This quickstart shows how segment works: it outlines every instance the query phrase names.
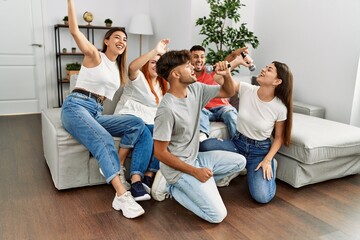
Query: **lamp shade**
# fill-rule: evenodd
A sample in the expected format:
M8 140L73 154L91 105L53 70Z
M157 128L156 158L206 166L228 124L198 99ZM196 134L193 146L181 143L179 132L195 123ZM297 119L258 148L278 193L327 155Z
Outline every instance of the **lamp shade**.
M153 33L153 31L150 16L146 14L136 14L132 16L128 30L128 32L133 34L152 35Z

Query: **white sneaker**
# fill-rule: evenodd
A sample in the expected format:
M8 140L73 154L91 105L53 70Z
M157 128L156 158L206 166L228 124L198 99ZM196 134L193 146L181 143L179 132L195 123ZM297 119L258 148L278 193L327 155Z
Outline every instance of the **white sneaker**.
M151 194L153 198L154 199L158 201L164 201L168 194L166 184L167 186L167 182L166 180L162 174L160 170L158 170L155 176L155 177L151 190Z
M126 180L125 175L125 171L126 171L125 167L121 166L119 175L120 179L121 182L127 191L130 190L131 186ZM99 171L102 176L105 177L100 167L99 170Z
M135 218L145 213L144 209L134 200L129 191L128 191L123 194L124 195L118 196L116 194L114 199L112 203L112 207L116 210L122 210L123 215L127 218Z
M217 187L225 187L229 185L230 181L236 177L240 174L240 172L236 172L230 175L228 175L221 179L217 182L216 183Z

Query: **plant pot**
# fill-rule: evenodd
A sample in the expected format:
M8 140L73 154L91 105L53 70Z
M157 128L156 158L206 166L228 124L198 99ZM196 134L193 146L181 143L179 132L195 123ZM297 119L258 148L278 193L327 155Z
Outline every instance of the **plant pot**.
M68 25L68 21L64 21L64 24L67 25Z
M76 53L76 48L72 48L71 51L72 49L72 53Z
M110 23L106 23L106 25L105 23L106 27L111 27L113 25Z
M79 70L67 70L67 75L65 80L68 81L70 81L70 77L75 74L79 74Z

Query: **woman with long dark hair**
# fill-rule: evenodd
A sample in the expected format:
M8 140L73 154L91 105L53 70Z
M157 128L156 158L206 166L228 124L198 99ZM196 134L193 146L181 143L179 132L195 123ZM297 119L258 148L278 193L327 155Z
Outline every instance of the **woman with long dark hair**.
M226 150L241 153L246 159L247 179L250 192L253 199L260 203L267 203L272 200L276 192L274 157L282 145L288 146L290 143L292 124L292 118L293 106L292 102L293 94L293 76L289 68L286 64L276 61L263 68L257 79L259 86L243 82L237 82L235 87L239 98L239 103L236 136L230 140L209 139L200 143L200 151L221 150ZM245 60L240 56L231 63L234 64Z
M131 115L102 115L103 107L103 102L111 100L120 86L125 80L126 73L125 69L126 65L127 35L123 28L112 28L105 35L103 42L103 48L101 52L89 41L79 29L77 24L76 13L73 0L68 0L68 18L69 30L79 49L84 55L82 66L77 79L75 87L71 94L67 96L63 104L61 117L64 128L77 140L85 146L98 161L101 171L105 178L107 183L111 183L116 192L112 205L115 210L122 210L123 215L128 218L134 218L143 214L144 210L139 204L135 202L130 192L128 192L120 180L120 162L117 150L114 144L113 136L121 137L120 146L124 149L133 149L132 159L138 161L142 161L142 159L150 159L153 145L150 131L145 126L141 119Z

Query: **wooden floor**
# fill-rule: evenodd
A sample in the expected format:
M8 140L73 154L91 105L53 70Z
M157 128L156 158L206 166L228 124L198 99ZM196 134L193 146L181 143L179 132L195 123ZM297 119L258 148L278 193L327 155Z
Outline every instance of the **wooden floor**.
M227 207L228 215L221 224L210 224L202 220L185 209L172 199L159 202L152 200L141 203L147 213L143 216L134 220L125 219L121 213L112 209L111 203L115 194L111 186L105 185L58 191L54 186L43 155L41 131L41 119L39 114L29 115L0 117L0 239L150 239L227 239L278 239L319 239L324 240L347 239L360 239L360 175L352 176L295 189L283 182L278 181L277 194L273 201L266 205L260 205L251 200L246 186L246 177L242 176L233 180L229 187L221 188L220 192Z

